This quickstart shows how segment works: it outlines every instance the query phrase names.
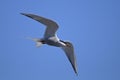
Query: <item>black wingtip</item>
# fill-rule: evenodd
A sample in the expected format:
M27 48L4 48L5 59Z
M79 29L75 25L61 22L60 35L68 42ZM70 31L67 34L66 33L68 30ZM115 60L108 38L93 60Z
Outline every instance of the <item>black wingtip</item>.
M32 18L32 14L22 13L19 14Z
M22 15L26 15L26 13L19 13Z
M76 75L77 77L78 75L77 71L76 73L75 71Z
M77 77L78 75L78 74L77 70L74 69L74 71L76 75Z
M22 15L32 18L31 14L23 13L19 13Z

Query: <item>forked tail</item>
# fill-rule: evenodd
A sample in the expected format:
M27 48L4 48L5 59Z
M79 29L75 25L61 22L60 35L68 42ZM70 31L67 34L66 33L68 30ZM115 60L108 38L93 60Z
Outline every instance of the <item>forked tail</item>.
M40 47L44 44L41 39L37 38L33 38L27 37L27 39L29 39L35 42L36 42L36 47Z

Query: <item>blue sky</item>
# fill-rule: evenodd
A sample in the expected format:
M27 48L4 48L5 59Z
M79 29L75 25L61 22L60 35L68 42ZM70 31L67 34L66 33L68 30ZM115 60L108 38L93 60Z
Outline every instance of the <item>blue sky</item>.
M0 80L120 80L120 23L120 0L33 0L0 0L0 11L1 9L0 16L0 37L1 35L0 46L1 50L0 51ZM57 33L59 38L63 40L69 40L74 44L75 52L77 58L78 70L78 78L75 74L70 64L63 51L58 48L45 45L40 48L36 48L34 42L30 40L26 39L26 37L35 37L39 38L43 36L45 27L37 22L24 16L20 15L21 12L28 13L32 13L43 16L47 18L51 19L57 22L60 27Z

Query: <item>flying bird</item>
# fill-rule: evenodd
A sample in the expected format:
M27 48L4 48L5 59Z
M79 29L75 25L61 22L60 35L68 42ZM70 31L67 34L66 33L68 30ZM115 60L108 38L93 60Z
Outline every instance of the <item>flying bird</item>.
M39 47L44 44L48 44L47 45L59 47L63 49L66 55L72 66L75 73L78 74L77 70L76 57L75 59L74 49L72 43L68 42L69 41L64 41L58 38L56 32L57 31L59 27L57 23L51 20L37 15L32 14L20 13L23 15L33 19L41 23L46 26L46 28L43 38L37 39L39 38L32 38L32 40L36 42L36 46Z

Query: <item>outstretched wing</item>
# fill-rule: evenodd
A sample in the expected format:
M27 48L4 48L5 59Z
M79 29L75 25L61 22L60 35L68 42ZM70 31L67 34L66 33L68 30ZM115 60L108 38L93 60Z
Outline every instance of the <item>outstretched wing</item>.
M57 32L58 27L57 23L51 20L37 15L31 14L21 13L21 14L31 18L45 25L46 26L47 26L46 30L44 34L45 39L47 37L55 36L56 30Z
M62 46L62 48L66 54L66 55L70 62L76 74L77 74L77 69L76 58L75 57L73 45L69 42L65 42L65 44L68 46Z

